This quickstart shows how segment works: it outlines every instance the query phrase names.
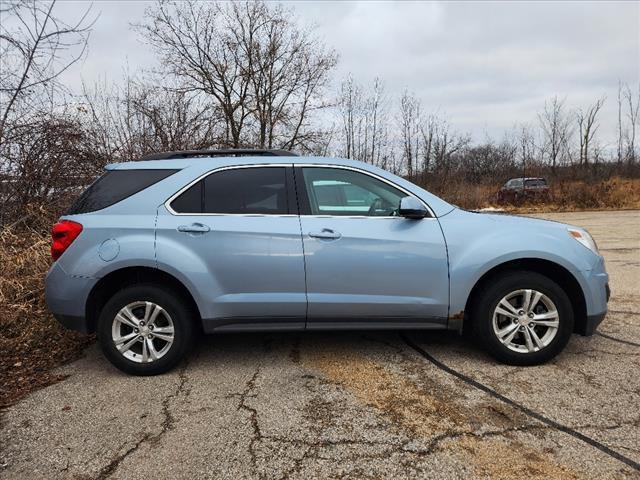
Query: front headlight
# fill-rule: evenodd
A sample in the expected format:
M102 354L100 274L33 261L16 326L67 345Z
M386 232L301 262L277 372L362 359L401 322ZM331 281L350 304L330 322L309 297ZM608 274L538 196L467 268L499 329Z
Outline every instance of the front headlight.
M570 236L576 240L584 246L596 254L599 254L597 245L596 243L589 233L585 230L571 228L567 228L568 232Z

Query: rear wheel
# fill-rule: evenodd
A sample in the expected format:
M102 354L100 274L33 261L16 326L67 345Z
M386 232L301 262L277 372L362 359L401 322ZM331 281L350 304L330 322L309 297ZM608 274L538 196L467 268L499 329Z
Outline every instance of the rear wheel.
M535 272L518 271L507 273L487 285L479 292L472 314L473 328L480 343L493 357L505 363L516 365L533 365L543 363L556 356L566 345L572 333L574 321L572 308L569 298L562 288L550 279Z
M137 285L119 291L106 303L99 317L97 333L100 344L105 355L116 367L125 372L136 375L153 375L166 372L176 365L186 354L191 346L193 337L193 321L191 311L182 299L165 289L155 285Z

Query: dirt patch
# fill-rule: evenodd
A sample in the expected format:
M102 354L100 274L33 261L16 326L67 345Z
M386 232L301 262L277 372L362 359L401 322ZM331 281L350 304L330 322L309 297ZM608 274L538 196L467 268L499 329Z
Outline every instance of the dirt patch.
M325 379L347 390L363 403L373 407L395 427L407 433L413 438L421 438L432 442L432 450L446 449L466 458L479 476L494 478L517 478L523 476L540 479L573 479L579 477L573 470L557 463L548 452L538 451L512 439L504 439L523 425L521 416L504 405L484 401L475 408L458 404L454 398L464 395L462 391L456 392L445 385L427 381L425 385L419 385L407 378L390 370L349 348L342 348L338 346L314 344L303 350L302 364L306 367L322 373ZM536 434L542 435L541 425ZM488 427L492 433L487 435Z
M377 408L395 423L415 435L428 436L441 432L448 427L459 424L464 420L460 411L431 393L422 390L409 380L394 373L349 349L331 348L331 344L305 350L302 359L304 365L319 371L330 381L346 388L366 404Z
M549 459L547 453L539 452L517 441L511 439L507 441L495 438L485 439L474 437L466 437L452 443L451 448L464 450L470 460L477 475L484 478L511 480L517 478L524 478L558 480L576 479L580 477L576 472L565 466L556 463Z

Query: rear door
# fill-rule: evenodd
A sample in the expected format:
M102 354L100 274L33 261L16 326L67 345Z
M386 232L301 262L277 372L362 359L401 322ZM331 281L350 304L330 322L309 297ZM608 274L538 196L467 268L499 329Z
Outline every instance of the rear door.
M184 189L167 202L167 208L160 208L157 224L157 246L158 264L177 265L199 293L205 312L201 312L206 330L221 329L231 330L264 328L303 329L306 312L305 276L301 236L291 165L256 165L218 169Z
M345 167L301 165L294 170L301 211L301 222L306 268L308 307L307 328L400 327L423 327L447 325L449 291L448 264L445 241L437 219L433 217L416 220L396 216L400 200L409 193L367 172Z

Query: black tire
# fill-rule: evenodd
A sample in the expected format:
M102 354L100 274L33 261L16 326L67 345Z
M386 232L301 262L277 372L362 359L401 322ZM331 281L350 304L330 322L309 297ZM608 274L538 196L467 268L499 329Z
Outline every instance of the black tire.
M564 349L570 338L573 331L574 321L574 315L571 303L566 293L559 285L549 278L536 272L524 271L510 271L486 283L481 289L475 299L471 314L472 326L476 339L485 350L496 359L506 364L523 366L543 364L553 358ZM545 295L554 303L557 310L559 323L557 333L551 340L549 344L537 351L524 353L511 350L498 339L493 327L493 313L500 300L510 293L522 289L533 289Z
M184 300L173 292L160 286L152 284L141 284L134 286L128 287L118 292L106 303L101 312L98 320L97 333L98 339L105 357L116 367L126 373L134 375L155 375L167 372L179 363L188 353L192 345L194 337L194 314ZM149 363L138 363L123 356L115 346L112 336L112 325L115 317L122 308L136 301L149 301L158 305L167 312L173 322L174 334L173 342L163 356Z

